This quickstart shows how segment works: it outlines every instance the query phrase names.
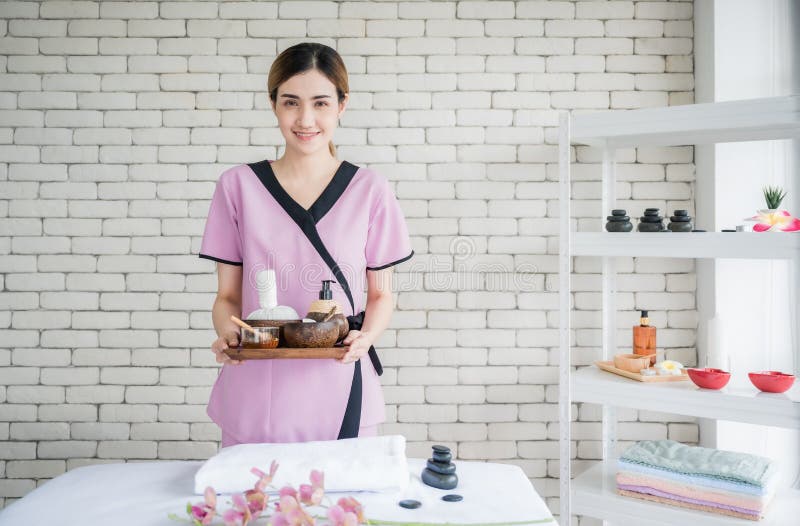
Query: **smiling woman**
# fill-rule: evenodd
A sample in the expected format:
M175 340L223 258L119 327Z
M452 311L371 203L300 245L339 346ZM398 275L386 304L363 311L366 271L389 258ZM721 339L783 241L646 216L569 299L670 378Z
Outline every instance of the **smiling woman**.
M275 111L282 134L287 138L293 136L299 140L298 144L327 141L331 156L336 156L336 151L332 139L333 132L340 116L344 111L349 97L349 86L346 68L340 56L330 47L313 43L304 43L289 48L279 55L273 64L268 79L268 89L270 100Z
M311 441L374 435L385 414L380 382L381 366L373 345L390 321L392 309L392 267L410 258L413 253L403 214L388 182L374 172L337 159L332 137L348 101L347 72L340 56L333 49L320 44L306 43L287 48L274 62L268 78L269 96L286 146L282 158L234 167L220 176L210 207L199 257L216 260L219 280L212 316L218 337L210 347L223 367L211 393L207 414L222 428L223 447L239 443ZM350 331L343 342L348 351L338 362L331 359L288 359L232 361L223 350L240 345L238 328L230 319L258 309L257 286L248 278L267 268L283 278L277 284L277 302L303 314L315 299L322 279L334 281L333 300L347 309Z

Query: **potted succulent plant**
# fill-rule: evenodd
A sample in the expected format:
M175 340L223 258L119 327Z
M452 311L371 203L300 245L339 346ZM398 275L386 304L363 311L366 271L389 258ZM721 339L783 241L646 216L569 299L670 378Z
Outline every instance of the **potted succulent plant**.
M767 208L759 210L757 215L746 219L757 223L753 228L753 232L791 232L800 231L800 219L795 218L787 211L779 208L787 194L785 190L779 186L765 186L762 189Z
M781 203L786 196L785 190L778 186L764 186L762 190L767 207L767 209L775 211L779 209Z

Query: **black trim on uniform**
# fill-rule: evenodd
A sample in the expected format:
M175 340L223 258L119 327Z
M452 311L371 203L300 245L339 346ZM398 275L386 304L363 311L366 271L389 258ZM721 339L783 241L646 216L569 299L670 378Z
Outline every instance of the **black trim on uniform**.
M344 192L352 179L359 168L346 161L343 160L332 179L308 211L314 219L317 224L324 216L335 204Z
M348 325L350 330L360 330L362 327L365 315L365 311L362 311L355 315L347 317ZM369 356L378 376L382 376L383 372L382 365L376 351L372 345L369 351Z
M359 433L362 404L362 384L361 361L359 360L354 362L354 372L346 408L342 423L337 438L337 439L357 438Z
M414 254L413 249L409 255L398 260L378 267L366 267L367 270L375 271L380 270L394 266L404 262L410 259Z
M204 254L199 254L199 257L202 258L207 259L226 264L236 266L242 266L244 262L235 262L226 260L212 256Z
M357 171L358 167L346 161L342 161L330 182L308 210L305 209L290 196L280 184L271 166L269 161L265 160L249 165L272 195L297 223L299 216L310 215L313 220L314 224L318 223L333 206L344 192Z
M351 310L355 316L353 297L344 274L325 246L316 228L316 224L330 209L344 192L357 171L359 167L343 161L329 184L309 210L305 209L288 195L278 181L267 160L248 164L268 191L298 226L332 272L345 293L351 306ZM362 382L360 361L356 361L354 368L354 374L349 397L338 439L358 437L361 412ZM381 364L374 347L370 347L369 356L376 370L382 372Z

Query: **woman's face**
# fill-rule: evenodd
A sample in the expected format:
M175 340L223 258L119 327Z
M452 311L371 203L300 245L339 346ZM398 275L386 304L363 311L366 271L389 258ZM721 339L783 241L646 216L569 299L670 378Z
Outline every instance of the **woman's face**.
M276 100L273 104L279 127L286 142L287 150L293 149L306 154L315 153L322 149L328 150L328 144L333 138L339 117L344 111L348 98L347 94L340 104L335 86L324 74L314 69L291 77L278 87Z

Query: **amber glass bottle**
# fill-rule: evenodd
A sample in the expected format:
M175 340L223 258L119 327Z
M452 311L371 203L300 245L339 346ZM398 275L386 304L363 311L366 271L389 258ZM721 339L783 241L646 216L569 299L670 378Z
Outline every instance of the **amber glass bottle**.
M639 355L651 355L650 364L653 365L656 360L656 328L649 325L648 311L641 311L640 325L633 327L633 353Z

